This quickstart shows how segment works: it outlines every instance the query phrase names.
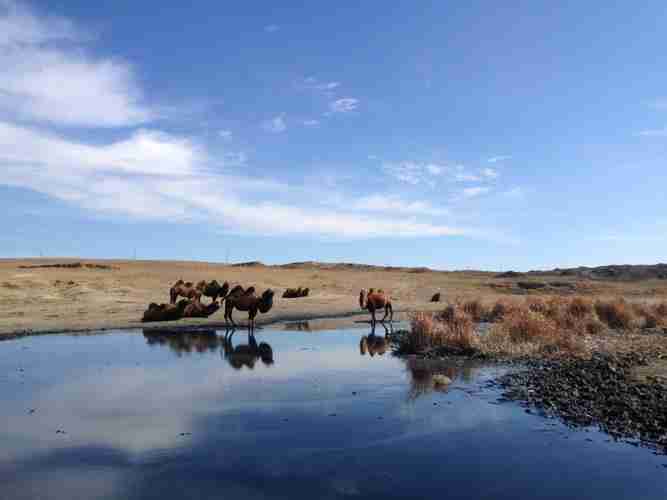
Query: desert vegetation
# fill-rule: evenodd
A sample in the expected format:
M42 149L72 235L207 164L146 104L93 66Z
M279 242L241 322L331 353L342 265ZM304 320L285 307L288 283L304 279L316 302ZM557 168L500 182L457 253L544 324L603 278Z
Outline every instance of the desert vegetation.
M437 313L417 313L412 315L410 329L397 337L396 350L400 353L415 353L436 352L440 354L468 354L473 353L489 356L588 356L593 350L619 345L619 340L653 329L667 327L667 302L649 303L632 303L622 298L592 300L587 297L529 297L523 300L500 299L492 303L485 303L478 299L456 300ZM480 329L475 325L481 322L489 322L491 327Z

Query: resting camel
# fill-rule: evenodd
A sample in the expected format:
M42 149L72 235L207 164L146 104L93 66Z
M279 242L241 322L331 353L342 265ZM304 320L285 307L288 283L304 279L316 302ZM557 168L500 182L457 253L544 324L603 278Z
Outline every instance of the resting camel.
M368 310L371 315L371 325L374 326L376 322L375 310L379 310L384 309L385 313L380 322L384 322L388 315L390 323L393 319L393 310L390 297L384 293L384 291L380 289L376 291L372 288L370 288L367 294L363 288L360 292L359 299L359 303L362 310Z
M229 282L224 282L222 286L215 280L208 282L202 280L195 285L196 289L201 292L201 294L212 299L212 303L216 301L219 296L223 300L224 300L229 290Z
M254 330L255 324L255 319L258 312L265 313L272 309L274 292L270 289L264 291L261 297L257 297L254 292L254 286L243 292L239 285L239 291L233 294L230 292L227 297L225 303L225 322L229 321L233 325L235 325L232 316L234 308L243 311L248 311L249 322L247 327L251 330Z
M194 301L189 303L184 309L182 317L187 318L208 317L215 313L220 307L220 305L217 300L205 306L200 302Z
M433 302L440 302L441 298L441 294L440 292L436 292L432 297L430 301Z
M307 297L309 294L309 288L303 288L303 289L300 287L296 289L290 288L286 289L282 296L284 298L294 298Z
M235 329L226 330L223 342L223 350L221 353L230 365L234 368L238 370L245 366L252 370L257 360L260 358L264 365L269 365L273 364L273 352L271 347L268 343L262 342L257 344L254 334L248 332L248 344L241 344L234 347L232 343L232 337L235 331Z
M196 288L192 282L184 282L181 278L170 288L170 303L175 304L177 298L180 296L199 302L201 298L202 292Z
M142 322L170 321L177 320L183 317L183 312L190 303L187 299L182 299L176 304L161 304L151 303L148 308L144 313L142 318Z

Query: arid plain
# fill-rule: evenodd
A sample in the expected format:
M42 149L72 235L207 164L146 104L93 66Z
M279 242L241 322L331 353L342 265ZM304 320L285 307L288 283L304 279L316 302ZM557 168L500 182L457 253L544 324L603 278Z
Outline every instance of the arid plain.
M200 262L57 259L0 259L0 336L12 336L17 334L59 331L76 331L141 326L142 313L150 302L169 302L169 287L178 279L196 282L203 279L257 287L258 292L271 287L276 293L275 305L268 314L259 316L259 324L280 321L294 321L329 317L366 319L358 305L359 289L373 287L388 290L394 302L395 318L402 319L409 312L440 309L442 304L429 302L434 293L440 292L443 300L477 298L490 301L502 296L566 294L580 294L595 297L624 297L630 300L654 300L667 298L667 279L650 279L636 280L593 279L556 272L504 277L492 272L464 271L434 271L421 268L393 268L347 264L301 263L273 266L254 263L229 265ZM218 325L224 322L222 309L208 319L191 319L172 322L170 326L199 324ZM285 288L310 287L309 297L284 300L281 296ZM81 263L76 267L36 267L48 265ZM243 324L246 318L244 313L236 312L235 319ZM527 283L537 283L541 288L523 288Z

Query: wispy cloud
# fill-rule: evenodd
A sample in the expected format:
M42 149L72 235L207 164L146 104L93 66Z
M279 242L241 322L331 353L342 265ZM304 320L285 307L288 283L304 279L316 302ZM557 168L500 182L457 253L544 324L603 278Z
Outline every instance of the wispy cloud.
M308 90L320 91L325 92L331 92L338 88L341 84L337 81L321 81L315 77L311 76L306 78L296 83L297 87Z
M275 24L271 24L264 27L264 31L268 33L274 33L280 30L280 26L279 26Z
M492 163L496 163L508 160L512 158L510 155L500 155L498 156L494 156L487 159L487 162Z
M663 128L661 129L649 129L640 131L637 135L647 137L667 137L667 128Z
M482 176L488 179L495 179L499 177L499 175L498 171L492 168L486 168L482 169L481 174Z
M273 118L267 120L262 123L262 128L267 131L273 133L281 133L286 131L287 127L285 120L282 114Z
M384 172L399 181L416 186L420 184L434 185L432 178L433 174L430 174L427 164L409 161L404 161L402 162L386 162L381 166Z
M219 137L226 141L231 141L233 136L233 135L232 131L228 130L220 130L218 133Z
M427 202L423 201L407 201L395 196L385 195L373 195L361 198L353 203L353 208L357 210L376 212L438 216L449 215L449 210L442 208L438 208Z
M332 113L346 113L351 112L357 109L359 103L358 99L354 98L342 98L331 102L329 105L329 108Z
M461 193L463 197L467 198L471 198L480 196L489 192L490 188L482 186L472 187L463 189Z
M85 38L69 21L57 18L38 18L30 11L12 2L0 2L0 108L10 115L25 120L45 121L65 125L108 127L134 125L146 122L155 114L142 104L142 93L139 88L131 66L120 59L97 58L87 54L81 45ZM64 50L62 42L75 46L75 50Z

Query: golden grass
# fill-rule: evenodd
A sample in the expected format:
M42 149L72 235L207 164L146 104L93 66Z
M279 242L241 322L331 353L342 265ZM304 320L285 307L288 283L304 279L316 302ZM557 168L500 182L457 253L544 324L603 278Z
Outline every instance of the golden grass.
M402 352L420 352L432 348L445 347L469 350L474 348L475 338L473 320L464 310L457 306L450 305L443 312L434 318L432 314L424 313L418 313L411 319L411 328L402 343L401 348Z

